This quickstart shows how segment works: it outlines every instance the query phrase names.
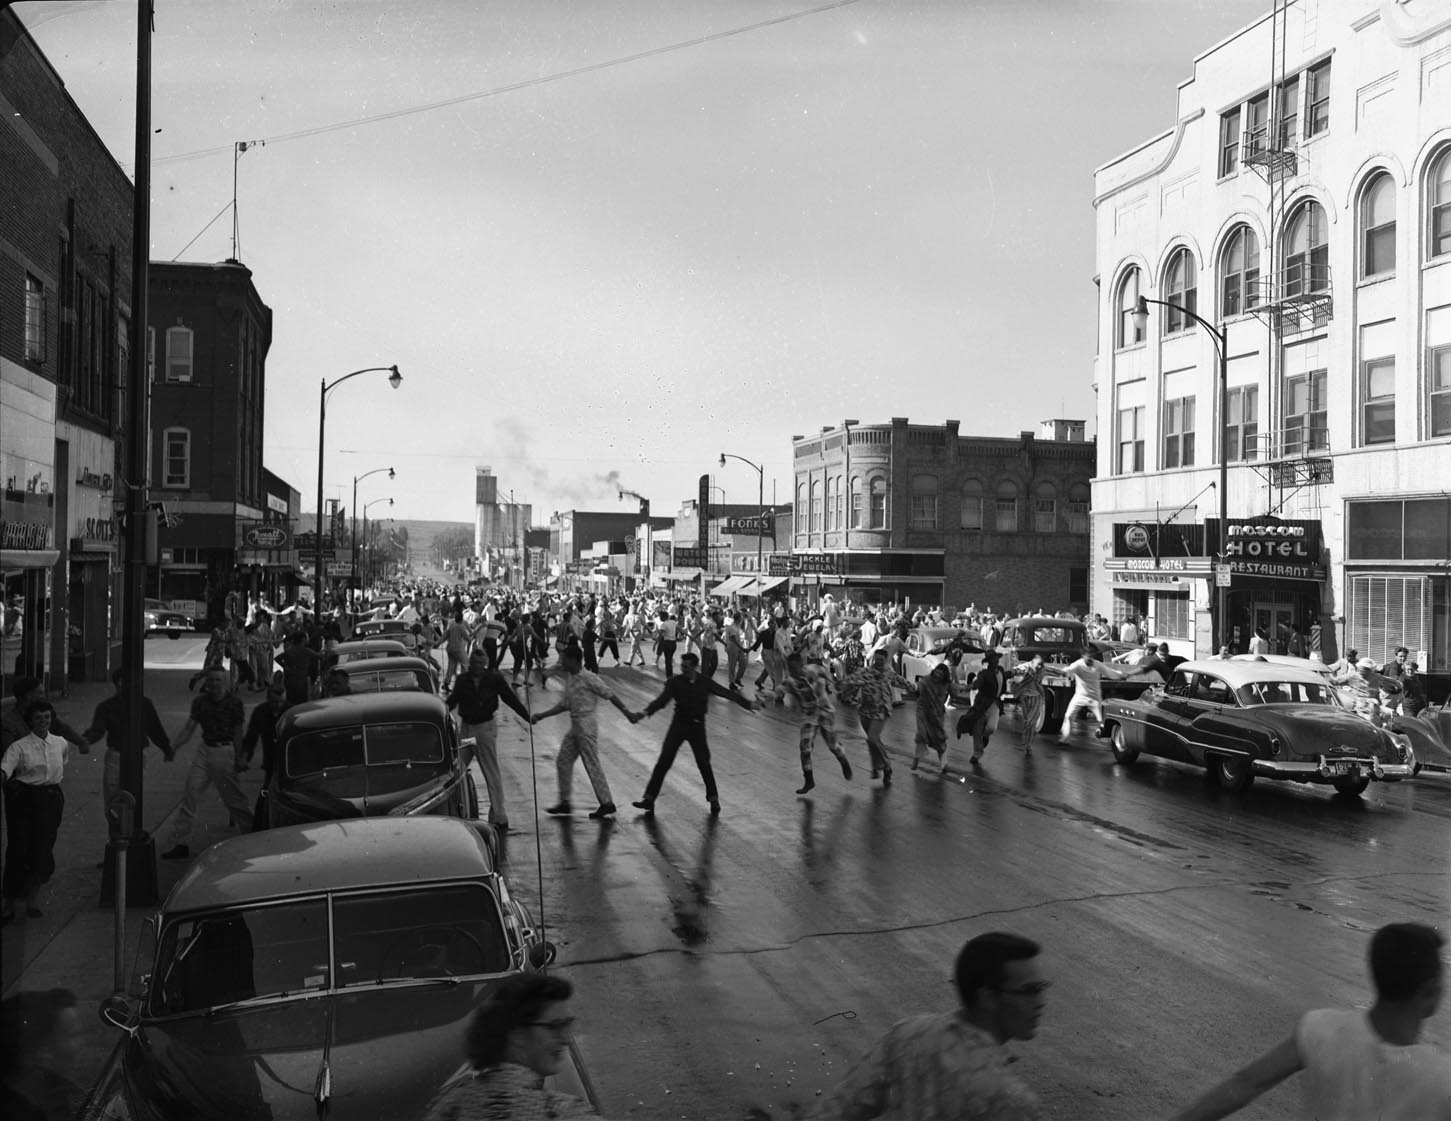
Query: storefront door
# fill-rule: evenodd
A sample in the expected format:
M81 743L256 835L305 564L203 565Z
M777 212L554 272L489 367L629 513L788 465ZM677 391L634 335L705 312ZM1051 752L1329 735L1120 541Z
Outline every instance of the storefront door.
M1263 632L1270 644L1270 652L1283 655L1287 652L1291 628L1295 616L1293 608L1290 604L1276 603L1254 602L1251 608L1252 627L1255 632Z

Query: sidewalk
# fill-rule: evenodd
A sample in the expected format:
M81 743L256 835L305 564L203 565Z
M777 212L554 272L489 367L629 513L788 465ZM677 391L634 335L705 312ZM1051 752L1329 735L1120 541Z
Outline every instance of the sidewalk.
M113 990L115 967L114 909L100 907L101 869L107 835L101 788L104 740L87 755L75 755L64 780L65 814L55 849L56 872L41 899L42 919L20 918L4 929L0 965L5 997L17 991L66 987L77 993L83 1035L72 1078L83 1089L92 1085L121 1034L99 1020L99 1005ZM165 850L170 820L181 797L197 737L170 763L165 763L159 750L146 749L142 815L143 825L156 838L157 856ZM187 719L191 697L186 686L194 668L155 668L148 662L144 687L169 734L176 737ZM87 728L97 703L113 692L108 683L73 684L66 696L50 698L63 719L78 730ZM203 796L191 844L193 854L227 835L227 815L217 795ZM125 914L124 975L129 977L144 920L156 908L131 906ZM188 863L158 861L159 892L162 899L185 871ZM249 800L254 800L260 786L260 767L255 765L241 778ZM262 695L244 692L242 697L249 712Z

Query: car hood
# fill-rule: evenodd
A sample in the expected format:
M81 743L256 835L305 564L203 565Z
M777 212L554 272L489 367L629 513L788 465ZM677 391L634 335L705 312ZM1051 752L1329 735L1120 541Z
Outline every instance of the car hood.
M1260 724L1280 736L1292 754L1300 756L1378 756L1385 760L1398 762L1399 758L1393 746L1379 729L1354 713L1324 705L1306 704L1275 704L1236 710L1248 721Z
M156 1119L222 1121L315 1121L320 1114L315 1096L321 1081L328 1086L329 1121L420 1116L430 1099L460 1064L467 1021L496 978L446 988L432 985L341 993L291 1003L242 1009L143 1025L125 1052L125 1074L133 1092Z

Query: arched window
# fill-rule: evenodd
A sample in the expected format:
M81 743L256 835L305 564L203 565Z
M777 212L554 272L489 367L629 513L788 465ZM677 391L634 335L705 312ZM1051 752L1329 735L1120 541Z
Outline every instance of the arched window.
M190 488L190 452L191 434L187 428L167 428L163 434L163 487L172 488Z
M888 521L887 485L885 478L877 477L871 480L869 488L870 516L870 527L876 529L887 529Z
M1428 257L1437 257L1451 255L1451 146L1447 146L1430 166L1428 198Z
M938 528L938 480L935 475L913 475L911 486L910 528L918 530L934 530Z
M861 476L853 476L850 483L850 528L857 529L862 528L863 500L862 480Z
M1035 532L1050 533L1057 531L1057 496L1056 487L1051 482L1043 481L1035 486L1033 492L1033 527Z
M815 533L822 533L823 517L823 511L821 485L819 480L813 479L810 484L811 531Z
M966 480L962 486L960 517L960 529L978 531L983 530L983 515L982 484L976 480Z
M165 337L166 350L165 377L168 382L191 382L193 377L193 334L191 329L181 326L175 326L167 329Z
M1221 258L1221 318L1227 318L1245 313L1257 305L1260 269L1258 240L1249 226L1241 225L1234 230L1226 242Z
M994 527L996 531L1002 533L1014 533L1018 531L1018 488L1011 480L1005 480L998 485L996 490Z
M1306 202L1294 212L1287 229L1284 280L1284 294L1290 297L1329 290L1328 248L1326 238L1326 221L1323 209L1316 202Z
M1197 312L1197 286L1195 264L1193 257L1187 248L1180 248L1172 255L1165 273L1164 285L1165 301L1173 306L1166 308L1162 322L1165 336L1193 329L1194 320L1184 312Z
M828 475L823 482L825 510L824 514L825 520L824 529L831 532L835 527L833 523L834 499L834 479Z
M796 500L794 513L795 533L804 533L809 532L809 508L807 504L807 491L805 482L798 482L796 490Z
M1394 273L1396 260L1396 205L1394 181L1389 174L1383 172L1376 175L1366 187L1362 195L1360 211L1361 225L1361 275L1368 278Z
M1131 268L1126 272L1117 289L1116 298L1117 317L1115 331L1115 346L1120 349L1136 345L1144 341L1144 331L1135 319L1134 314L1140 292L1140 276L1138 268Z

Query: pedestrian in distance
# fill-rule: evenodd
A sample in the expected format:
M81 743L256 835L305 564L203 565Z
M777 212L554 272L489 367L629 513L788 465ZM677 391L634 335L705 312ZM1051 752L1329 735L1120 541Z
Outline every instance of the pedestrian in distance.
M317 674L320 661L319 655L307 645L307 636L305 630L297 629L290 634L276 660L282 671L282 682L289 705L302 703L308 700L312 682Z
M674 661L680 629L680 625L674 616L662 611L657 626L657 667L662 656L665 664L665 672L667 679L673 678L675 674Z
M501 701L528 722L532 716L499 671L489 669L487 656L479 649L470 656L468 671L456 680L446 699L448 710L458 709L461 739L473 739L474 746L471 752L465 745L463 763L466 771L472 759L477 759L484 778L490 802L488 821L500 833L507 833L509 825L497 748L497 722L495 718Z
M1195 1101L1174 1121L1214 1121L1238 1111L1292 1075L1301 1072L1302 1109L1299 1115L1309 1121L1448 1121L1451 1117L1451 1055L1419 1040L1424 1023L1437 1011L1444 993L1445 965L1440 954L1445 940L1435 928L1417 923L1394 923L1376 930L1369 943L1368 962L1376 999L1368 1012L1330 1009L1312 1010L1302 1016L1291 1035Z
M445 632L444 638L446 666L441 688L446 692L451 688L458 675L464 672L473 641L473 630L464 622L462 610L457 610L454 615ZM516 673L519 658L516 654Z
M936 755L939 775L948 773L944 762L947 743L944 719L946 704L949 698L951 681L950 670L945 661L933 667L928 676L917 683L916 724L912 770L917 771L932 750Z
M55 871L54 848L66 806L62 783L73 754L71 742L51 730L55 709L47 699L30 700L21 715L29 732L8 745L0 757L0 771L8 844L0 886L3 890L0 915L6 925L15 918L17 908L23 904L27 917L40 918L39 894ZM89 754L90 748L83 743L79 751Z
M686 653L681 657L681 674L669 677L660 695L646 707L641 716L649 716L673 703L673 713L660 753L642 798L632 804L651 816L667 774L672 767L681 745L688 743L704 784L707 803L712 816L719 816L721 809L718 790L711 763L705 720L711 695L721 696L749 710L754 710L757 705L740 694L701 676L698 654Z
M213 784L230 815L231 824L242 832L250 831L253 817L236 775L237 749L241 742L245 721L244 706L239 696L229 688L227 670L216 669L208 672L204 691L193 699L188 720L173 744L178 751L187 744L194 733L200 729L203 743L196 749L188 771L184 792L171 833L169 848L161 857L170 860L190 859L190 837L201 794Z
M953 975L960 1006L950 1011L915 1015L896 1022L835 1088L828 1090L808 1117L817 1121L869 1121L874 1118L897 1118L930 1121L970 1118L974 1121L1033 1121L1040 1116L1038 1098L1010 1069L1013 1059L1003 1046L1013 1040L1031 1040L1036 1034L1050 982L1042 975L1039 944L1016 934L993 932L970 939L958 954Z
M582 759L598 802L597 809L588 814L591 819L604 819L616 812L607 778L599 761L597 708L600 699L607 699L634 724L640 718L622 702L607 683L595 673L584 668L582 652L578 647L566 648L559 665L565 679L564 698L554 706L531 715L530 724L537 724L540 720L565 712L570 713L570 728L561 742L556 762L559 794L559 802L545 811L558 817L572 814L571 792L575 763Z
M799 749L803 780L803 786L795 791L798 796L809 793L815 786L812 758L815 737L819 733L831 753L836 757L845 779L852 780L852 768L838 742L835 724L835 711L827 673L822 667L806 665L799 653L792 653L787 660L787 674L779 689L779 693L792 695L803 715L799 736Z

